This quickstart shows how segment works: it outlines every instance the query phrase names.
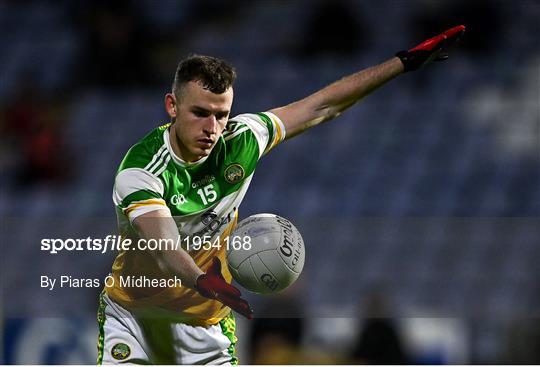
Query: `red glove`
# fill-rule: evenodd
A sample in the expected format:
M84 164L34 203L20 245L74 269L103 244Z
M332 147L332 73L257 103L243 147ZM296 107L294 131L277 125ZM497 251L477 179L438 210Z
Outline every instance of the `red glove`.
M402 62L405 68L405 72L416 70L432 61L440 61L445 60L449 57L446 53L447 48L460 39L465 32L465 25L459 25L423 42L410 50L399 51L396 55Z
M197 279L195 289L203 296L208 298L217 300L249 319L253 319L253 311L247 301L241 298L241 292L234 286L226 282L221 273L221 261L215 256L207 273L200 275Z

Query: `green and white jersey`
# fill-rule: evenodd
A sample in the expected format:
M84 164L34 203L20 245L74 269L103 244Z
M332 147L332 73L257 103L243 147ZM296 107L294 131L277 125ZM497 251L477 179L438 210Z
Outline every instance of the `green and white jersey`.
M279 118L271 113L243 114L229 120L226 129L209 155L194 163L183 162L174 152L170 146L168 125L156 128L128 151L117 172L113 193L113 200L116 206L120 235L136 240L138 236L132 225L134 219L146 213L160 209L168 210L176 223L182 240L189 236L194 240L199 237L199 242L223 243L236 224L239 206L249 186L258 160L285 138L285 129ZM230 309L221 303L204 297L194 290L186 287L148 288L129 287L122 284L122 276L142 276L159 279L170 276L163 273L155 259L146 252L121 250L118 254L112 267L113 285L105 289L110 298L127 308L154 307L170 312L188 324L206 326L216 324L230 313ZM214 257L218 257L224 265L226 258L226 246L214 246L209 249L191 247L188 252L199 268L206 272ZM227 282L233 279L228 268L224 266L221 272Z
M141 215L159 209L167 209L176 220L180 235L203 236L213 236L220 235L227 224L234 220L239 206L249 186L258 160L285 138L285 128L279 118L270 112L253 114L243 114L229 120L226 129L214 147L210 155L192 163L183 162L172 150L169 139L168 124L157 128L130 149L123 160L118 170L115 181L113 199L116 208L121 234L130 233L130 223Z

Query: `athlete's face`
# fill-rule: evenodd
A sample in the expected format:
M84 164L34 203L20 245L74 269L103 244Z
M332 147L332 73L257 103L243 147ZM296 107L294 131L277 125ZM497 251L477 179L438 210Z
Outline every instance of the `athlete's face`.
M171 144L176 153L184 160L188 162L196 161L210 154L226 126L233 100L233 91L231 87L222 94L216 94L206 89L198 82L188 82L184 87L178 100L171 92L167 94L165 100L166 109L174 123L171 128Z

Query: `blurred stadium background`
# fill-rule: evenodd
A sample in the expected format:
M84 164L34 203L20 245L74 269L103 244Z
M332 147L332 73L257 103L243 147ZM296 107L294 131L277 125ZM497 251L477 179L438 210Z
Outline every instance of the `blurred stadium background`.
M273 212L294 220L307 243L306 266L300 282L282 296L271 299L249 296L260 318L253 322L239 321L239 354L243 363L540 363L540 73L539 2L531 0L429 1L380 0L376 1L241 1L197 0L174 1L0 1L1 241L1 287L2 363L95 364L97 325L94 318L99 289L40 290L39 275L71 274L82 277L103 277L109 272L112 254L68 253L53 256L39 252L40 238L98 236L116 232L111 192L115 169L129 147L155 126L167 121L162 102L179 58L193 52L227 58L239 71L232 114L261 111L296 100L340 77L383 60L455 24L466 24L469 33L447 62L402 77L372 95L337 120L281 145L262 161L240 213L242 217L259 212Z

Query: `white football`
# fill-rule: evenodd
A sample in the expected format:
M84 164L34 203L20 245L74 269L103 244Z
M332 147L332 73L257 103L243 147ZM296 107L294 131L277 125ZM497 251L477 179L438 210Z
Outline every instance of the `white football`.
M257 214L248 217L241 221L230 236L230 243L237 242L242 242L243 246L229 246L227 255L228 265L234 279L245 288L253 292L263 294L273 294L281 291L291 285L299 276L304 266L305 250L302 237L298 230L288 219L272 214Z

